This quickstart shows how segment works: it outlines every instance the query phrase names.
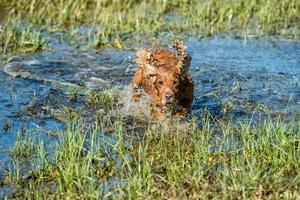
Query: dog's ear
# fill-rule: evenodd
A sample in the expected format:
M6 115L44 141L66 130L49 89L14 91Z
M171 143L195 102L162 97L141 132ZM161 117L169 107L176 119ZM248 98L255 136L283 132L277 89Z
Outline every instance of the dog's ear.
M184 46L183 42L178 40L176 40L173 45L174 49L175 48L177 55L179 59L178 68L179 68L181 77L184 78L187 74L190 66L191 60L192 59L190 55L186 53L186 46Z
M180 63L179 61L179 65L182 65L178 67L180 67L180 72L183 77L185 77L187 74L189 70L191 61L192 59L190 55L188 54L186 54L182 59Z
M136 57L136 62L139 68L143 69L146 73L148 78L151 77L155 76L156 72L156 68L155 66L151 64L153 59L153 54L152 56L151 50L147 49L142 49L138 51L137 50Z

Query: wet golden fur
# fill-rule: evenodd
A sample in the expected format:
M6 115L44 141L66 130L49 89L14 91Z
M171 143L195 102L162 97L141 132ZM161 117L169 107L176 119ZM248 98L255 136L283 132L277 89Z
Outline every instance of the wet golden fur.
M169 115L185 116L190 111L194 93L194 84L192 79L188 72L190 64L191 58L188 54L185 53L185 48L181 42L177 41L174 43L175 52L165 49L142 49L138 51L136 60L138 68L132 80L133 94L133 100L138 101L141 95L141 90L148 94L150 100L151 114L158 122L164 119Z

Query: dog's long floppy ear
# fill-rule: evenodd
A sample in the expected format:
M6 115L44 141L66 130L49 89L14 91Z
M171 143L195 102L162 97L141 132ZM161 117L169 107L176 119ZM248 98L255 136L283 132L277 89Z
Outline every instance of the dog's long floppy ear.
M136 62L139 68L143 69L146 73L148 77L154 76L155 74L156 67L151 64L152 60L153 60L153 56L151 52L151 50L147 49L140 49L142 50L138 50L136 54Z
M190 55L185 52L186 46L184 46L182 41L180 41L176 40L173 46L176 49L177 55L179 59L178 68L179 68L181 77L184 78L187 74L190 67L191 59L192 59Z

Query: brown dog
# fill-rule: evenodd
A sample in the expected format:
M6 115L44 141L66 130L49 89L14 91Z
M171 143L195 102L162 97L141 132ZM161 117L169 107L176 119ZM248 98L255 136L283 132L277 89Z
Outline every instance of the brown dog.
M133 92L133 99L136 101L140 99L143 90L147 93L150 98L151 115L158 121L165 119L167 115L185 116L190 110L194 94L193 95L194 85L192 79L188 72L190 66L191 58L188 54L185 53L185 46L183 46L182 42L176 41L173 46L176 51L175 53L165 49L142 49L138 51L136 60L138 67L138 69L134 75L132 82Z

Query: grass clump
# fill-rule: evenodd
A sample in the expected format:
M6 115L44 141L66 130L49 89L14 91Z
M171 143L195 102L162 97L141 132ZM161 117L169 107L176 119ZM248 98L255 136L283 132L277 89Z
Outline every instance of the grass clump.
M81 198L136 199L200 199L220 198L233 199L242 197L248 199L265 198L276 199L280 198L297 199L299 195L300 177L299 122L295 120L287 123L279 120L265 120L258 124L241 123L238 125L224 124L207 116L202 119L201 126L195 118L189 122L173 122L172 126L165 124L161 126L149 126L143 137L136 141L129 137L124 124L118 120L111 123L115 134L103 134L104 126L98 125L88 131L80 131L80 127L73 123L61 136L61 140L55 148L55 154L52 162L35 162L36 167L26 179L19 174L15 179L23 180L15 183L23 182L24 192L19 194L17 198L72 198L77 197ZM37 159L46 155L44 148L40 148ZM42 159L46 161L50 159Z
M45 49L46 45L46 44L45 40L41 37L41 33L40 31L36 31L33 27L22 28L20 24L19 24L15 21L11 22L7 22L9 23L0 26L0 51L3 55L7 55L11 52L22 54L32 53L41 50Z
M40 31L36 31L30 27L26 29L21 33L21 37L19 43L19 50L17 50L21 53L26 53L35 52L39 50L42 50L45 46L45 42L40 35L41 33Z
M15 145L12 151L13 156L17 157L30 158L34 153L36 151L35 146L37 142L37 140L35 136L30 134L31 133L18 133L18 136L17 134Z
M31 1L25 0L13 0L11 1L2 1L0 5L3 14L2 23L10 22L13 19L18 21L18 23L39 25L44 27L50 31L69 31L72 38L78 42L78 38L82 38L91 42L90 46L97 48L101 48L108 45L121 48L125 45L121 44L131 38L141 38L138 36L145 36L156 37L164 33L172 33L178 37L181 35L201 35L205 36L221 33L235 32L239 36L278 35L298 37L300 32L300 18L298 13L300 13L300 2L297 0L259 0L255 1L249 0L245 0L237 1L233 0L219 1L213 0L209 1L205 0L183 0L167 1L159 0L143 1L137 0L131 1L127 0L123 1L87 1L55 0L47 2L40 0ZM86 27L88 25L88 30L81 33L74 32L74 27ZM81 36L86 34L86 38ZM5 31L9 34L9 30Z
M94 108L96 110L102 109L106 112L110 110L114 107L114 100L112 96L105 90L100 90L102 91L93 91L89 93L86 100L88 104Z

